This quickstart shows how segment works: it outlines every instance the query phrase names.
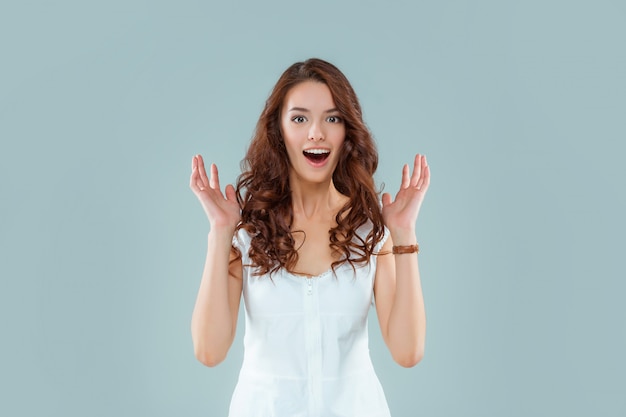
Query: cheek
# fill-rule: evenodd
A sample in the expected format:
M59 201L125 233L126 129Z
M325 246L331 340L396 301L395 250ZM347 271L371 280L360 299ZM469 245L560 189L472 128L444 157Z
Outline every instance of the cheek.
M288 155L290 159L294 159L300 151L298 145L297 147L296 141L294 141L292 135L291 137L287 131L283 135L283 139L286 150Z
M301 132L298 131L297 127L293 126L293 124L282 123L281 128L281 133L285 141L288 142L295 143L298 139Z
M341 145L342 145L345 140L345 127L340 127L342 128L338 128L334 133L333 131L333 140L336 144Z
M293 141L293 135L290 129L286 128L284 124L283 124L280 131L282 140L288 151Z

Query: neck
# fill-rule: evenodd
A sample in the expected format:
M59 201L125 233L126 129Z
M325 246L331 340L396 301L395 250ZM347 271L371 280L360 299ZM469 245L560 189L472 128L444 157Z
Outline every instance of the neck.
M292 176L290 179L290 184L292 196L292 205L295 216L304 216L307 220L317 216L326 217L329 211L335 214L343 204L345 197L336 189L332 180L320 183L306 183L296 180Z

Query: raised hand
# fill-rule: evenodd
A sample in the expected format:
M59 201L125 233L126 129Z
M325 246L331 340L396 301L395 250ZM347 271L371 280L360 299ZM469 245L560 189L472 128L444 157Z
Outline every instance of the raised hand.
M212 229L225 227L235 229L240 219L240 207L237 201L236 194L234 187L230 184L225 187L225 197L220 188L217 166L211 163L211 177L209 179L205 170L203 159L201 155L197 155L192 158L192 171L190 179L190 187L201 203L204 210L208 218Z
M393 202L389 193L383 193L382 200L383 205L382 212L385 223L392 233L395 231L414 231L418 214L430 181L430 170L424 155L417 154L414 161L413 174L410 176L409 165L405 164L402 171L402 181L401 186Z

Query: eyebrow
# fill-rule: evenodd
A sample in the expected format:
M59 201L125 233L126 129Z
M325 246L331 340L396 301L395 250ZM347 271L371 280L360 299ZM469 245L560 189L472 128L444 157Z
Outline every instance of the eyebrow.
M310 110L305 108L299 107L293 107L287 111L290 111L288 112L295 111L306 112L310 112ZM338 109L336 108L331 108L333 109L326 110L325 113L329 113L338 112Z

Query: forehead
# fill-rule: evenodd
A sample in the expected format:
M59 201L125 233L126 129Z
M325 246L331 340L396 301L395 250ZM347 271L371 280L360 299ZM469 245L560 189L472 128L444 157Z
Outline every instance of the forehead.
M313 111L318 110L326 111L335 107L335 104L329 88L326 84L314 81L304 81L291 88L286 94L283 105L283 109L287 111L293 107L305 108Z

